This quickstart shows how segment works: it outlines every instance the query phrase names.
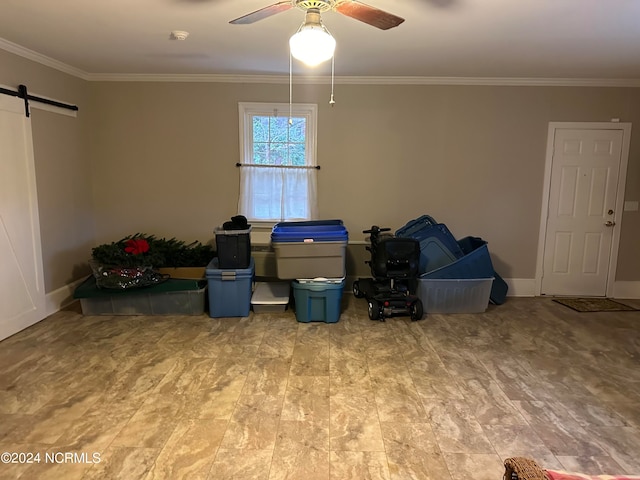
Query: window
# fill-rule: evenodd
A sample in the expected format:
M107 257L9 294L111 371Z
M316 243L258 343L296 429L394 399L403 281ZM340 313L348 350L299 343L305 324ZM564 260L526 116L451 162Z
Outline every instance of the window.
M316 128L317 106L312 104L298 104L290 106L286 104L254 103L239 103L240 131L240 194L238 211L252 222L273 222L316 219L317 204L316 191Z

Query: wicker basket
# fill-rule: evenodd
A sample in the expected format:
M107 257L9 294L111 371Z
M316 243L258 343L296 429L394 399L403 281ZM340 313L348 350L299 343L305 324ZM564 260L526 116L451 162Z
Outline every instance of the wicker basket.
M505 469L504 480L549 480L549 478L544 469L543 469L533 460L523 457L514 457L504 460Z

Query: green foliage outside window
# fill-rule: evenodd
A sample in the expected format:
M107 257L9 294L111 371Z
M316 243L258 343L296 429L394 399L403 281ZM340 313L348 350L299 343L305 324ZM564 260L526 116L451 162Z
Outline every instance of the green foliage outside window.
M258 116L256 115L252 117L253 125L253 163L263 165L285 165L302 166L306 165L306 119L302 117L293 117L291 125L289 125L289 117Z

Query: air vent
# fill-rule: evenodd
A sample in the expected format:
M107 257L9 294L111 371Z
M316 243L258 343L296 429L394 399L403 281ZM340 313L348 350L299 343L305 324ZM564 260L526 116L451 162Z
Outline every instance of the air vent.
M171 32L170 37L171 40L186 40L189 34L189 32L183 31L177 31L177 30Z

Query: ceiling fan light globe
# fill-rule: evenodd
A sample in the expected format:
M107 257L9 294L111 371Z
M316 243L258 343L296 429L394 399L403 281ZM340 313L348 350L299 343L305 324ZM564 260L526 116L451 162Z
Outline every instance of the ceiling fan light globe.
M332 58L335 50L336 42L329 32L318 25L308 25L303 27L290 38L289 42L291 54L293 57L312 67L317 65Z

